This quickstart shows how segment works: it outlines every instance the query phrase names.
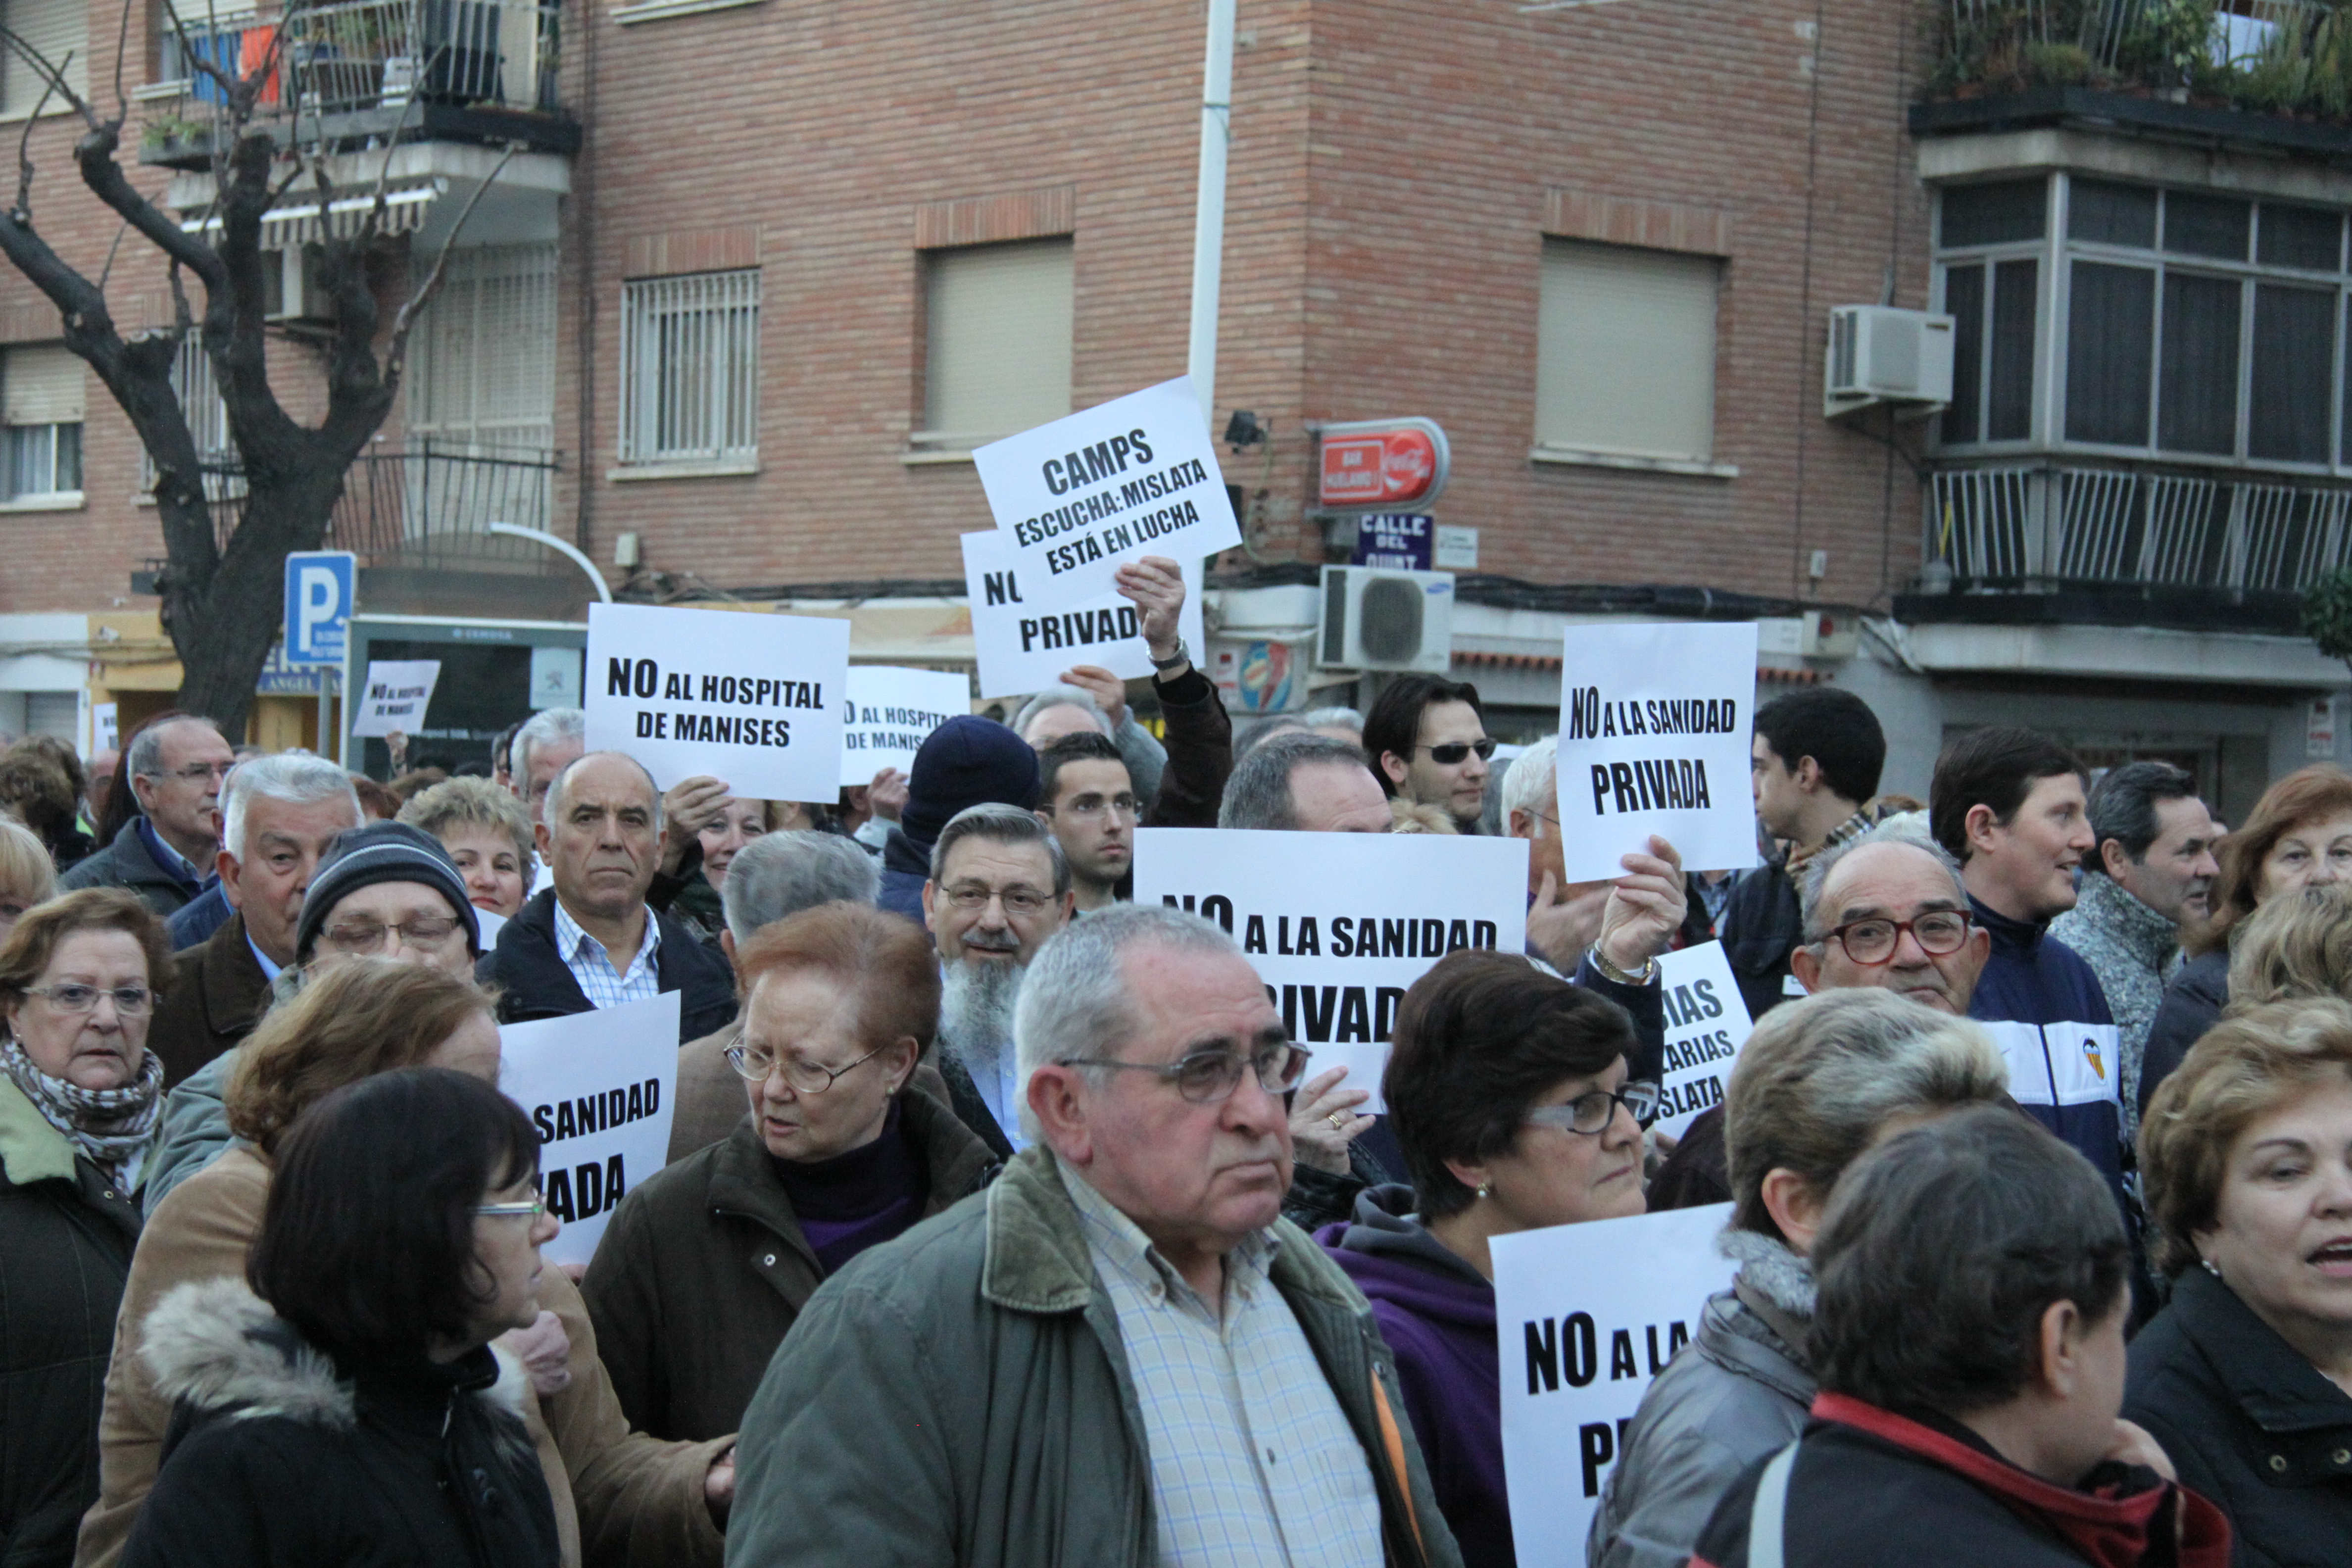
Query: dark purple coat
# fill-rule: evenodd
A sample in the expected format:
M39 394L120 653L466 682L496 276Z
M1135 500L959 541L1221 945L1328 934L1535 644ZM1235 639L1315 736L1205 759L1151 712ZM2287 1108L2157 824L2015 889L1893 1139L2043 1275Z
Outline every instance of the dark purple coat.
M1491 1284L1412 1219L1412 1194L1409 1185L1381 1185L1359 1194L1353 1223L1328 1225L1315 1235L1368 1299L1382 1335L1394 1352L1409 1420L1425 1458L1435 1495L1468 1568L1516 1568L1500 1430L1495 1296Z

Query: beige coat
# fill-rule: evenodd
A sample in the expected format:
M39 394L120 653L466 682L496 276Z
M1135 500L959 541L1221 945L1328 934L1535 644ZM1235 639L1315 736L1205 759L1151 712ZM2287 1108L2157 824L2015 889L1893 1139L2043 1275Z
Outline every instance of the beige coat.
M558 1315L570 1340L572 1381L562 1392L534 1402L529 1421L555 1508L565 1568L684 1568L721 1563L725 1539L709 1514L702 1486L710 1464L733 1440L669 1444L630 1432L595 1349L593 1330L576 1285L552 1267L544 1274L541 1303ZM269 1165L257 1152L240 1145L172 1192L149 1219L134 1257L118 1319L100 1425L100 1496L82 1521L75 1561L78 1568L110 1568L119 1561L141 1503L153 1484L172 1407L156 1394L140 1352L146 1316L163 1295L184 1281L243 1274L248 1247L258 1231L268 1187Z

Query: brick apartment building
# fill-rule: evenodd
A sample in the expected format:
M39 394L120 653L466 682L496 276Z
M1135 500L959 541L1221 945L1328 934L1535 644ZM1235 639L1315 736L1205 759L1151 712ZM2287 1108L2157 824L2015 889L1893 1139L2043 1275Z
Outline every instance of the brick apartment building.
M1574 616L1764 618L1764 683L1831 679L1869 695L1897 740L1888 786L1924 795L1927 760L1951 726L2021 718L2059 728L2098 757L2179 756L2241 816L2265 777L2309 753L2352 756L2342 671L2293 636L2292 590L2346 551L2340 232L2352 195L2339 130L2085 86L1953 85L1941 8L1845 0L1241 0L1214 418L1250 409L1272 438L1228 458L1250 547L1220 564L1217 652L1290 658L1289 703L1354 679L1312 667L1313 570L1346 541L1310 504L1317 423L1417 414L1445 426L1454 464L1438 520L1480 531L1455 622L1455 673L1482 682L1510 732L1540 733L1559 694L1558 629ZM303 77L345 133L341 182L382 167L364 139L394 140L403 228L384 263L389 289L423 274L506 141L521 147L473 214L425 327L404 405L352 487L331 542L362 549L386 638L446 639L458 621L575 621L586 579L537 546L481 532L490 520L549 529L590 555L619 593L852 614L859 657L968 663L957 534L988 525L971 446L1181 372L1188 328L1202 30L1199 7L1029 0L918 7L870 0L668 0L542 10L531 0L362 0L307 11ZM20 278L0 272L10 496L0 514L0 725L65 723L64 696L153 707L174 677L131 569L161 552L128 425L55 343L55 315ZM1852 303L1950 310L1961 353L1953 408L1936 422L1822 410L1827 313ZM203 92L181 54L235 58L269 18L216 11L189 45L166 37L135 0L125 53L153 186L201 219ZM37 218L71 257L95 268L115 229L71 182L72 121L52 112L33 127ZM13 26L87 47L104 87L121 13L64 0L7 0ZM169 298L148 254L117 264L118 315L161 322ZM300 225L289 216L287 378L303 379ZM286 694L262 710L276 739L315 732L308 700ZM15 64L0 79L0 129L39 96Z

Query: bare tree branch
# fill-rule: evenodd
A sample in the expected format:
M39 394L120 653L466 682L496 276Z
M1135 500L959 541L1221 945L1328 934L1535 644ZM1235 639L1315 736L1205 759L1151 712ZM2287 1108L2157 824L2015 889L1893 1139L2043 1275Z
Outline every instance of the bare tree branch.
M441 285L449 256L471 215L522 144L510 142L497 164L467 200L424 283L402 306L395 316L391 341L386 351L386 378L395 386L403 370L410 334L416 319Z
M49 99L52 89L47 86L33 112L25 121L17 155L19 180L16 201L10 212L21 222L31 221L31 190L36 170L29 154L30 135Z
M98 290L102 294L110 278L110 274L121 247L121 242L130 226L127 222L120 225L116 235L110 245L106 262L95 285Z
M118 30L117 50L113 83L117 105L116 123L128 123L128 104L123 83L124 62L127 52L127 37L131 7L129 0L125 0Z
M0 24L0 41L4 41L38 71L44 79L57 89L93 130L101 123L89 105L71 88L64 79L62 67L54 64L14 30ZM66 59L68 64L73 52L68 50Z

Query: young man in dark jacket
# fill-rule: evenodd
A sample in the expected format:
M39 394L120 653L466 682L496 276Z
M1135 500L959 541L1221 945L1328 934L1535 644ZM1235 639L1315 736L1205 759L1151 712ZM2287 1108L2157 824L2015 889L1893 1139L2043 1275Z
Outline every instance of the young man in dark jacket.
M2121 1419L2130 1253L2122 1224L2088 1163L2001 1107L1959 1111L1898 1135L1859 1160L1840 1181L1812 1253L1819 1299L1809 1342L1821 1391L1801 1439L1750 1469L1718 1505L1690 1560L1693 1568L1874 1568L1965 1562L1973 1568L2227 1567L2230 1527L2213 1504L2174 1482L2170 1462L2148 1433Z
M2075 874L2096 840L2087 815L2084 769L2071 751L2030 730L1989 728L1969 732L1945 749L1931 785L1931 828L1938 844L1960 861L1975 923L1990 932L1991 950L1969 1005L1969 1016L1988 1024L2011 1063L2011 1092L2020 1104L2086 1157L2108 1181L2120 1205L2123 1165L2120 1039L2102 988L2091 967L2063 942L2048 934L2050 922L2076 903Z

